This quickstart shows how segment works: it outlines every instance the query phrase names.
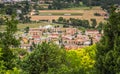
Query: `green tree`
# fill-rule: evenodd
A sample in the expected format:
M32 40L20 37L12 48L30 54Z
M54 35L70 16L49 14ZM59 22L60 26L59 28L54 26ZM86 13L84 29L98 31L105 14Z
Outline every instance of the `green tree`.
M59 17L58 20L58 22L61 22L59 23L63 22L64 18L63 17Z
M71 74L94 74L95 70L94 68L95 60L95 55L96 57L95 53L96 49L96 45L94 45L80 49L76 50L71 50L67 51L66 55L67 54L66 58L67 62L66 65L67 65L70 72L68 73Z
M2 56L1 60L3 60L5 62L4 65L8 71L8 69L12 69L14 66L14 61L13 63L14 59L15 56L10 48L15 47L17 47L19 44L19 40L16 39L14 35L17 30L17 22L18 24L17 19L16 21L14 16L10 17L12 18L6 18L5 22L6 28L5 32L1 33L0 36L1 34L0 39L0 46L2 49L1 53L2 51Z
M88 20L82 20L82 26L86 28L90 28L90 25Z
M16 14L16 8L15 10L14 6L7 6L5 10L6 14L9 15Z
M14 70L8 70L3 74L22 74L21 71L22 70L20 70L15 67L15 68L12 69Z
M53 0L53 1L52 5L51 5L53 9L58 9L59 10L60 9L72 7L76 7L80 6L80 1L82 0Z
M46 73L54 74L58 74L62 71L59 71L63 68L60 68L64 65L62 65L64 61L65 60L63 56L64 56L64 53L62 49L61 49L57 46L51 43L44 43L46 42L42 43L42 44L37 46L29 56L24 59L23 63L21 63L21 68L30 74L48 74Z
M4 73L5 72L5 68L4 63L6 63L2 60L3 56L1 55L3 55L2 50L0 47L0 74Z
M24 29L26 34L27 33L29 32L29 27L27 27Z
M119 0L109 0L103 1L105 0L100 0L100 4L103 9L109 10L110 6L116 4L118 4L119 6L120 2Z
M22 14L24 15L28 14L31 10L31 6L29 2L27 1L23 1L23 3L20 3L23 5L22 10Z
M97 29L99 30L100 34L103 29L105 24L102 22L100 22L98 26L97 25Z
M96 60L96 65L95 65L97 70L97 74L120 74L120 69L119 71L120 67L120 63L119 65L120 61L120 12L116 12L116 7L113 6L111 9L110 14L110 19L109 17L108 22L105 26L104 32L104 36L103 36L101 41L97 44L97 50L96 55L97 53Z
M48 9L52 9L52 6L50 5L49 4Z
M14 68L10 70L6 70L5 63L6 63L3 59L2 61L3 55L1 47L0 49L0 74L20 74L20 70L15 67Z
M91 23L92 27L92 28L96 28L97 23L96 19L91 19L92 25Z

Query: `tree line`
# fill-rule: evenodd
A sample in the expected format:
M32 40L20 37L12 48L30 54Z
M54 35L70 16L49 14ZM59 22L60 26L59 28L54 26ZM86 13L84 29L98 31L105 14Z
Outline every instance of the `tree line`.
M91 6L89 7L94 6L100 6L104 9L109 10L107 9L111 7L109 6L116 4L120 5L120 1L118 0L53 0L53 3L49 5L48 9L58 9L69 8L74 7L87 6ZM81 3L82 1L82 5Z
M103 27L104 23L100 22L101 23L97 23L96 19L92 18L94 19L90 19L90 21L88 20L75 19L75 18L66 19L62 17L59 17L58 20L54 20L53 18L52 22L55 23L64 24L64 28L66 25L66 27L70 25L70 26L77 27L82 27L86 29L96 29L100 31L104 30L103 29Z
M20 21L19 22L23 23L27 23L30 22L30 18L31 17L27 16L27 13L28 15L31 10L31 5L28 1L24 1L19 3L13 4L1 4L0 2L0 15L2 15L7 16L5 15L10 16L13 14L14 14L18 17L15 18ZM4 23L4 18L2 17L0 17L0 25L3 25Z
M80 3L78 3L82 0L53 0L53 3L48 6L48 9L61 9L65 8L76 7L80 5Z

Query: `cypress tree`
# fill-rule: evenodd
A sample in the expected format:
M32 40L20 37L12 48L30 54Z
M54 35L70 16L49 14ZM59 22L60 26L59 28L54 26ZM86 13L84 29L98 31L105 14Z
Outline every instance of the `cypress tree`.
M97 74L120 74L120 12L116 12L116 7L113 6L110 11L110 16L108 20L108 22L104 27L104 35L101 40L97 45L97 49L96 56L97 54L96 59L96 65L95 65L97 72Z

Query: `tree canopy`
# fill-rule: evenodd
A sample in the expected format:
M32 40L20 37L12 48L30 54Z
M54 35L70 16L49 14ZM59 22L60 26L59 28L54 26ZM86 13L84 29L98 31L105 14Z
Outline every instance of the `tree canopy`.
M19 44L19 40L16 39L14 35L17 30L17 19L16 21L14 16L10 17L12 18L7 18L5 19L6 31L2 33L0 33L1 37L0 35L0 46L2 49L1 53L2 53L1 61L2 60L5 62L4 65L6 69L12 69L14 66L14 62L13 64L14 58L15 57L11 49L9 48L13 47L17 47Z
M96 59L96 65L97 73L100 74L119 74L120 72L120 64L119 66L120 60L120 44L119 46L120 42L120 12L116 12L116 7L113 6L111 9L110 14L110 19L109 17L108 22L105 26L104 31L104 36L103 36L101 41L97 44L97 51L96 56L97 54Z
M42 43L42 44L37 46L31 54L27 57L25 59L21 65L22 69L25 70L30 74L38 74L45 73L45 74L50 72L50 73L54 74L59 73L59 69L60 69L62 64L64 61L64 56L63 56L64 54L62 49L61 49L57 46L51 43Z

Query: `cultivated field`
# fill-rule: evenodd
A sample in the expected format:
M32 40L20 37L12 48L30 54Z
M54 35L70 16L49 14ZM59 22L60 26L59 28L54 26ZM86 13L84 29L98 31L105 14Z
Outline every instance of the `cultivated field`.
M44 20L52 21L53 19L57 20L60 16L61 17L68 19L70 18L83 19L91 21L89 20L91 19L96 19L98 23L102 21L102 22L106 21L104 20L105 16L94 16L94 13L100 13L101 14L106 12L102 10L102 9L98 7L96 8L95 8L87 10L82 9L80 10L73 10L69 9L65 10L40 10L39 13L41 14L37 15L33 15L31 16L31 20L37 20L35 21Z

